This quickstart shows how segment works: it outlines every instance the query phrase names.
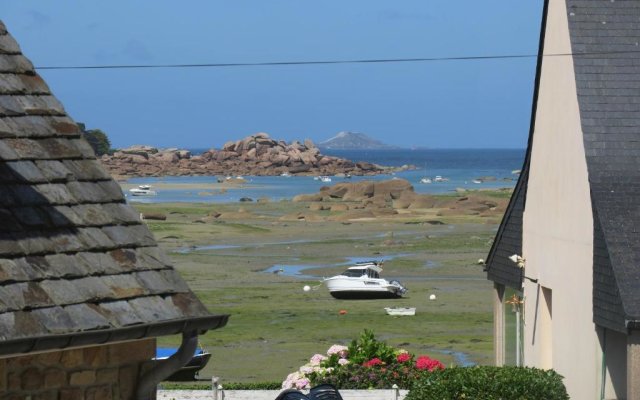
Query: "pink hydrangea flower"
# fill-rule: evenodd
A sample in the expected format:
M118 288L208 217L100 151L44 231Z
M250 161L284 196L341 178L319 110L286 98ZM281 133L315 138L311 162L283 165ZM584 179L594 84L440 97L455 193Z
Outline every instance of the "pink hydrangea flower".
M410 360L411 359L411 355L408 353L399 353L396 358L399 363L404 363Z
M346 358L348 347L336 344L332 346L328 349L327 354L328 356L332 356L333 354L337 354L341 358Z
M301 389L308 389L310 384L310 380L307 378L301 378L295 381L295 388L300 390Z
M320 365L321 362L327 359L328 358L321 354L316 354L310 358L310 363L312 366L319 365Z
M345 365L350 363L350 361L345 358L341 358L338 360L338 364L341 365Z

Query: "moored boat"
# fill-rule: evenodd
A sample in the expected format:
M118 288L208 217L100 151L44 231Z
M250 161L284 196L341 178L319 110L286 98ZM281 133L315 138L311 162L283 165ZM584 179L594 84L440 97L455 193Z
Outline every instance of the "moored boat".
M130 194L134 196L153 196L158 195L156 191L152 190L150 185L140 185L136 188L133 188L129 189Z
M382 270L381 262L371 261L369 262L357 263L339 275L324 279L324 281L330 293L334 298L341 299L366 299L397 298L401 297L406 293L407 289L399 282L394 280L388 281L380 277Z

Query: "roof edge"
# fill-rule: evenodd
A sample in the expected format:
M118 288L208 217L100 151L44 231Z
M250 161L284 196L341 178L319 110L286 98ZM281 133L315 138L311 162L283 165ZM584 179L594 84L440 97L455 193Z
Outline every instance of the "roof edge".
M228 313L201 317L195 317L137 325L120 328L85 331L66 334L31 337L0 342L0 356L17 355L50 350L62 350L76 347L106 344L110 343L171 335L184 332L195 331L201 334L209 330L217 329L225 326L229 317Z

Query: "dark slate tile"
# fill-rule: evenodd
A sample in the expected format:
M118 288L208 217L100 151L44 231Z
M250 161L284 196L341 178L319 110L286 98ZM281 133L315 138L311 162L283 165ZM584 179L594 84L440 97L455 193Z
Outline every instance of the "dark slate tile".
M18 208L12 208L13 214L15 218L24 229L28 229L39 228L39 229L52 227L52 224L48 217L48 215L37 207L20 207Z
M140 258L141 257L144 261L144 264L169 266L168 267L172 266L171 262L164 252L156 246L152 246L150 247L139 248L135 250Z
M20 231L24 229L18 218L16 218L11 210L4 208L0 208L0 221L3 221L0 225L0 232L16 232Z
M140 246L142 243L141 238L138 231L133 229L135 227L129 226L109 226L103 228L104 233L118 246Z
M100 226L110 224L112 224L117 221L112 217L107 208L100 204L80 204L82 205L73 206L73 211L82 220L82 225L91 226Z
M114 299L126 299L151 294L151 289L141 286L133 274L122 274L120 275L114 275L104 276L102 279L103 283L109 287L114 294Z
M61 161L55 160L36 160L35 164L47 181L52 182L65 182L69 181L76 180L72 173Z
M0 160L8 161L11 160L16 160L20 158L20 157L16 151L15 151L11 145L12 144L6 141L10 139L0 139Z
M86 296L74 282L76 281L70 280L57 279L55 280L46 280L39 283L40 288L53 300L53 304L61 306L72 304L81 303L87 300Z
M33 66L30 61L21 55L5 55L2 57L0 57L0 72L7 73L13 73L20 74L24 73L29 74L35 74Z
M19 285L22 291L22 298L24 299L25 307L34 308L48 307L53 305L54 301L49 297L48 293L43 290L37 282L28 282L14 285Z
M85 300L83 301L89 303L102 301L106 300L117 299L119 298L105 282L105 280L101 277L87 277L73 280L73 282L79 290Z
M18 282L30 280L31 276L27 272L20 268L13 259L0 258L0 284L3 284L11 282Z
M6 341L14 338L14 329L15 324L14 313L0 313L0 341Z
M7 145L10 146L20 159L46 159L51 157L47 150L40 145L39 141L23 138L18 139L6 139L4 140Z
M26 114L25 110L18 100L16 96L6 95L0 95L0 117L7 117L22 115Z
M132 207L127 204L121 203L112 203L108 204L103 204L102 206L104 211L110 215L115 224L137 224L141 223L140 217L138 212Z
M75 254L71 255L65 254L53 254L45 256L47 263L51 266L51 270L55 272L56 276L62 278L76 278L88 275L88 270L87 272L86 267Z
M21 138L23 140L34 138L50 136L54 133L44 117L40 116L33 116L26 115L22 116L14 117L5 121L11 130L11 134L17 138Z
M106 318L114 327L123 327L141 324L147 322L138 316L135 311L127 301L115 301L113 302L103 302L96 305L92 306L95 310Z
M13 320L12 331L9 336L13 339L23 337L34 337L41 336L47 333L49 333L47 329L40 319L36 317L36 314L32 311L26 312L25 310L20 312L15 312Z
M58 230L56 233L50 236L51 248L52 251L47 251L47 253L74 252L78 252L87 250L86 246L80 241L78 237L73 230Z
M0 54L22 54L19 46L15 39L10 35L0 35Z
M76 123L72 119L68 117L56 116L50 117L44 117L44 120L47 121L47 125L52 128L57 136L62 136L72 138L77 138L81 137L81 133ZM81 154L85 154L86 148L84 147L80 147ZM92 149L90 153L93 153Z
M17 76L20 82L19 89L21 93L36 95L45 95L51 93L49 88L45 81L38 75L21 75ZM0 87L2 86L0 83Z
M41 146L47 150L49 155L47 158L56 160L74 158L79 158L84 156L82 149L77 146L78 139L58 138L46 138L38 141Z
M111 249L116 247L112 240L98 228L92 227L88 227L86 228L78 228L76 232L77 237L83 244L85 249L89 249L93 251Z
M129 303L135 312L142 320L149 321L159 321L176 319L184 317L184 315L178 307L174 305L171 299L158 296L151 296L149 297L141 297L130 300Z
M55 248L54 243L44 232L33 231L26 233L18 233L14 234L16 238L16 245L17 245L24 250L19 255L38 255L50 253L55 253Z
M74 206L53 206L45 209L49 210L49 217L52 222L54 226L60 227L79 226L83 225L84 220L74 212Z
M93 149L84 138L79 138L75 139L71 139L72 144L80 153L82 158L89 159L95 159L95 153Z
M74 322L69 315L62 307L56 306L47 308L34 310L31 312L36 320L43 326L44 326L48 334L61 334L78 331L79 329L74 326Z
M76 204L80 201L75 198L71 191L69 185L75 182L71 182L66 184L41 184L32 186L31 190L35 189L36 192L40 194L47 204L54 205L72 205Z
M76 255L79 260L84 264L88 275L105 274L113 274L122 272L120 267L108 254L91 252L81 252Z
M168 275L169 280L168 281L162 271L142 271L134 274L136 280L138 281L140 286L148 290L148 293L161 295L164 294L169 294L184 291L185 285L171 286L175 281L174 276Z
M66 115L64 108L60 102L54 97L50 95L28 95L24 96L16 96L17 99L25 113L31 115L57 115L62 116Z
M0 232L0 257L4 257L19 256L24 254L24 250L16 239L15 234L4 232Z
M35 163L31 161L13 161L5 163L7 167L12 170L14 176L17 180L22 182L39 183L43 183L47 181L47 180Z
M110 199L104 197L104 193L101 187L97 183L81 181L76 181L72 182L68 182L66 186L67 186L69 193L71 193L77 201L79 203L88 203L86 202L94 203L110 201Z
M0 313L11 312L21 310L25 307L24 299L22 295L24 289L19 286L26 287L26 283L16 283L0 286Z
M206 308L198 298L191 291L186 293L180 293L172 295L166 299L171 302L178 311L178 312L184 316L198 316L211 315Z
M81 331L99 329L103 329L111 327L111 325L107 319L102 315L94 310L94 308L86 304L80 304L64 307L64 309L72 319L74 327Z
M120 186L120 185L113 180L107 181L102 181L95 184L100 187L104 195L104 200L108 199L110 201L124 202L124 195Z
M16 136L15 130L16 129L12 128L12 124L8 123L2 119L0 119L0 139L7 138L15 138Z
M120 271L132 271L136 269L143 269L146 265L140 261L143 259L138 255L139 249L128 249L120 248L122 249L111 250L108 254L119 267Z
M63 162L64 166L70 170L79 180L88 180L92 181L99 180L110 179L110 175L106 171L96 160L64 160Z

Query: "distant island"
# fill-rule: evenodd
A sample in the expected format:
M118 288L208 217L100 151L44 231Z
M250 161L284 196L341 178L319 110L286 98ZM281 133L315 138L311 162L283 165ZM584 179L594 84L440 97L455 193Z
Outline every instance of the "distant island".
M318 147L322 149L347 150L381 150L398 149L398 146L389 145L375 139L369 137L365 134L356 132L342 131L335 136L325 141L318 143Z

